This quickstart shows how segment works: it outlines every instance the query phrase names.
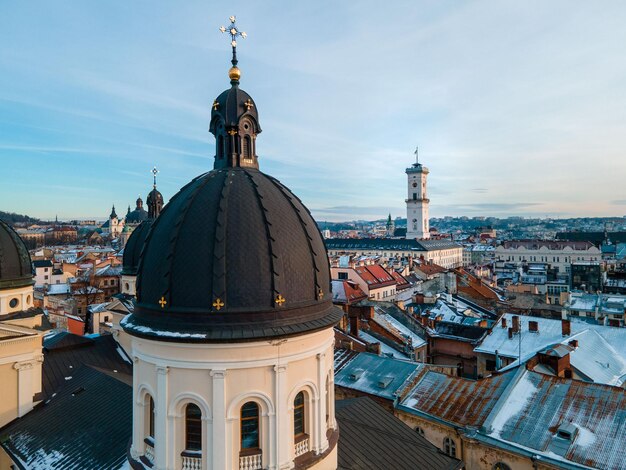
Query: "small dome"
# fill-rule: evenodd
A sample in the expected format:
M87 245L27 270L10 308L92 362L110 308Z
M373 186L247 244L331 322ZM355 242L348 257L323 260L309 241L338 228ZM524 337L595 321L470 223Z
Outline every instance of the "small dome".
M148 219L148 213L145 209L141 208L137 208L125 216L125 222L128 224L138 224Z
M31 260L30 255L23 241L15 231L11 227L0 219L0 289L9 289L29 286L34 284Z
M226 128L239 126L242 117L245 115L249 116L252 120L255 126L254 133L258 134L261 132L256 104L249 94L243 90L237 85L233 85L218 96L214 102L211 114L211 118L210 131L215 135L220 124Z
M134 229L127 241L124 249L122 274L127 275L136 276L141 252L148 233L153 222L153 219L147 219Z
M147 205L149 206L158 202L163 202L163 197L161 193L155 188L148 194L147 201Z
M154 223L146 239L138 269L137 304L134 313L125 320L122 326L133 335L175 341L192 341L203 342L259 339L293 335L328 327L338 322L343 313L332 304L328 258L323 240L315 222L301 201L277 180L255 169L237 167L214 170L195 179L175 195ZM135 247L127 256L138 252Z

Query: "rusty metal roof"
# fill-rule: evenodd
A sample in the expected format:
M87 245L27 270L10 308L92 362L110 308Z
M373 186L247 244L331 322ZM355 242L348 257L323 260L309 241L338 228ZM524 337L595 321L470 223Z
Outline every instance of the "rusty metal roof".
M399 406L406 411L411 412L418 411L456 425L477 427L481 426L517 372L511 371L475 381L461 378L448 376L441 373L429 371L423 377L404 397Z
M522 369L513 385L484 424L487 435L501 442L530 449L548 459L610 470L623 469L626 458L626 390L616 387L554 377ZM557 430L564 425L576 428L576 432L570 441L557 436Z

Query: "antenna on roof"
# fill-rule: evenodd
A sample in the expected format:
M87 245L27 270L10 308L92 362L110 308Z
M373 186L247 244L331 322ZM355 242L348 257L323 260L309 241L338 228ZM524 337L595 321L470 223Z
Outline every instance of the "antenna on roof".
M419 164L419 160L418 149L420 147L416 146L416 148L414 152L414 153L416 157L416 164Z

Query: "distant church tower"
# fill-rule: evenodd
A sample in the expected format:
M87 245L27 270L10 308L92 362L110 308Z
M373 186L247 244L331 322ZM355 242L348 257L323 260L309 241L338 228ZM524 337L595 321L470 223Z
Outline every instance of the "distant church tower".
M429 200L427 196L427 177L430 171L419 162L418 152L417 148L415 152L416 158L416 162L410 167L406 169L408 189L407 208L407 228L406 239L426 239L430 237L429 228Z

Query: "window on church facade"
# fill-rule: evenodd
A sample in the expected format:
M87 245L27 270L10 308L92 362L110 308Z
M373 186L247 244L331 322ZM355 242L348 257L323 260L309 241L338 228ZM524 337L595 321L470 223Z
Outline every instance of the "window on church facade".
M246 159L251 159L252 157L252 147L251 140L250 136L245 136L243 140L243 157Z
M448 455L452 457L456 457L456 445L454 441L448 437L446 437L443 442L444 446L443 447L443 451Z
M153 398L150 395L149 400L149 415L148 420L149 418L148 431L148 436L154 438L155 432L155 406Z
M241 407L241 450L259 448L259 408L257 403L253 402L248 402Z
M294 435L299 436L305 434L305 401L304 392L299 392L296 397L294 401Z
M202 449L202 419L201 421L202 414L200 408L196 405L191 403L186 406L185 411L185 425L186 429L185 436L185 450L198 451Z

